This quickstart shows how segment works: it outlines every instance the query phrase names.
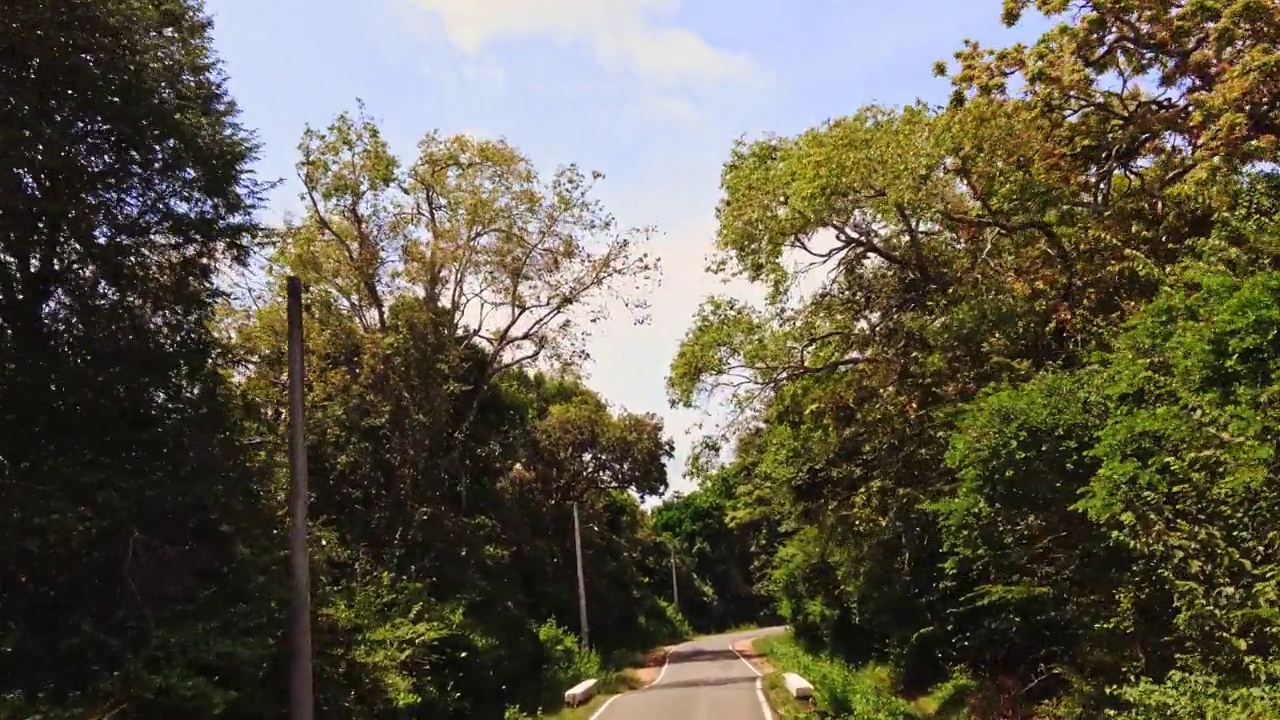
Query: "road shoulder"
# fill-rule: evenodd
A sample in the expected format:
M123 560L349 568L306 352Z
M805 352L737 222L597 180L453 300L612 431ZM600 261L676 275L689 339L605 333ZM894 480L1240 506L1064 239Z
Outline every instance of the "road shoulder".
M638 657L634 665L626 668L606 679L601 693L584 705L574 708L564 708L552 714L539 715L537 720L591 720L597 717L611 700L634 690L642 689L656 682L660 678L670 653L677 645L669 645L651 650Z
M755 648L755 642L766 639L763 635L734 642L732 648L762 676L761 681L763 695L768 704L772 717L781 720L796 720L810 717L816 713L811 703L798 701L791 697L782 680L782 674L771 664L766 656Z
M754 644L758 637L753 637L734 642L731 647L744 660L762 675L767 675L774 671L766 658L755 649Z
M625 670L623 674L629 676L631 689L647 686L655 682L661 675L662 669L666 664L669 654L675 646L671 645L653 649L644 655L637 666Z

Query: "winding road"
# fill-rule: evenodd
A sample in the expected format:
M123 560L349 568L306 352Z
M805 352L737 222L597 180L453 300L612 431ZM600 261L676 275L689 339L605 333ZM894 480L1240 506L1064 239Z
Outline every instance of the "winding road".
M784 632L784 628L779 627L697 638L674 647L656 680L645 688L612 697L592 716L591 720L775 720L762 693L758 671L732 649L732 644L746 639Z

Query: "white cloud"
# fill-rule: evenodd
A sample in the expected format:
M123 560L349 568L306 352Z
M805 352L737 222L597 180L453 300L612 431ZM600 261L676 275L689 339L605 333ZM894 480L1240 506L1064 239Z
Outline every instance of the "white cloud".
M756 70L749 55L713 46L694 31L661 21L678 10L679 0L407 0L438 18L449 41L473 58L495 42L533 38L548 39L556 43L584 45L606 68L629 70L645 80L666 86L690 81L711 83L750 79Z
M641 100L641 106L648 114L657 119L679 125L693 125L705 119L705 115L702 109L692 100L677 96L654 93L644 96Z
M704 271L706 258L714 250L715 220L708 213L656 238L652 250L662 258L663 283L651 298L650 323L636 326L625 312L620 312L601 326L588 347L594 361L587 368L588 384L610 401L633 412L654 412L664 417L666 433L675 441L676 453L669 467L669 478L673 490L689 491L693 485L682 476L689 451L696 437L715 430L722 419L722 409L714 405L692 410L669 408L666 403L665 380L670 363L700 304L709 294L726 295L752 301L761 300L761 290L741 280L726 283Z

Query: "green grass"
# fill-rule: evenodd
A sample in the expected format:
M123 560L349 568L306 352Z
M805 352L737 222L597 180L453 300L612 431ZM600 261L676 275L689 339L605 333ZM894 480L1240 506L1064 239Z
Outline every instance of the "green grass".
M606 702L609 695L600 694L596 696L589 702L575 708L564 708L554 713L536 716L541 720L588 720Z
M770 705L775 711L780 720L794 720L798 719L816 717L816 709L809 703L793 699L784 684L781 672L772 672L764 677L764 691Z
M600 685L597 695L589 702L574 708L567 707L534 716L539 720L586 720L608 700L611 696L637 689L643 685L634 667L644 664L655 651L645 653L631 653L614 655L610 660L620 664L611 666L624 668L606 671L600 679Z
M571 708L566 707L551 713L535 716L540 720L588 720L611 696L637 688L639 684L638 680L634 674L628 671L611 673L601 681L598 693L592 700L580 706Z
M600 689L590 701L576 707L563 707L556 711L536 716L540 720L588 720L609 698L617 694L632 691L640 686L639 678L629 670L611 672L600 681Z
M936 720L959 720L969 717L969 699L976 688L974 683L966 678L956 677L935 686L926 694L914 700L912 704L921 717Z
M939 684L922 696L908 700L897 695L894 688L894 672L888 665L876 664L854 667L837 659L807 652L787 634L756 639L754 648L767 658L774 670L763 678L765 694L781 720L816 720L820 718L847 720L960 720L968 717L966 700L972 688L970 683L958 679ZM541 720L587 720L613 695L640 687L639 679L632 670L610 671L601 681L601 692L587 704L537 716ZM782 674L795 671L814 685L815 697L813 704L793 699L783 683ZM633 665L640 665L648 652L624 656ZM613 657L614 662L624 661L623 655Z
M892 668L882 664L855 667L836 659L807 652L788 635L758 639L754 645L757 651L766 656L774 670L765 679L766 694L783 720L816 716L849 720L957 720L968 716L966 699L971 688L967 682L955 680L940 684L924 696L908 701L895 693ZM814 685L814 706L794 700L782 682L784 672L796 672Z

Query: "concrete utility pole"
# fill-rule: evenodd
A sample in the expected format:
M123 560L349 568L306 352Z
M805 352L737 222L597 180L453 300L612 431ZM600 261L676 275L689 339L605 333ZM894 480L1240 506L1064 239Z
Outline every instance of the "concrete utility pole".
M670 560L673 598L673 605L677 612L679 612L679 606L678 585L675 558L675 549L673 544L670 548L671 555Z
M577 569L581 636L583 648L589 647L589 638L587 608L585 592L585 580L578 508L578 503L574 501L573 506L574 529Z
M290 720L313 720L314 709L310 620L309 559L307 544L308 471L306 453L304 407L304 349L302 303L302 285L299 278L291 276L287 280L287 302L290 441L292 480L289 499L290 525L289 543L291 572L293 585L290 612L291 669L290 674Z

